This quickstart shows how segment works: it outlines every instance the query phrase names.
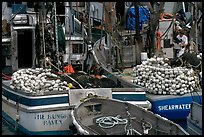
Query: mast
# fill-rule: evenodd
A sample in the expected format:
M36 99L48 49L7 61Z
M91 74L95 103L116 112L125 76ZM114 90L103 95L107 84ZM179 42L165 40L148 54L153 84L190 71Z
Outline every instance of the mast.
M140 53L141 55L141 48L142 44L141 39L139 27L139 2L134 2L135 12L135 28L136 32L135 39L135 44L136 56L134 57L136 57L135 61L136 65L139 64L140 64L140 59L141 61L140 57L141 59Z
M105 6L105 2L101 3L103 4L102 8L103 6L102 11L102 16L101 25L101 29L100 40L100 44L101 46L102 38L103 31L104 25L104 14Z
M75 30L73 29L75 28L74 25L74 20L73 9L72 2L69 2L70 8L70 16L71 14L70 19L70 25L71 29L70 27L71 33L72 34L73 34Z
M197 28L198 22L197 24L198 18L198 11L197 2L195 2L195 41L198 46L198 26Z
M58 26L57 22L56 9L56 2L54 2L54 9L53 7L54 13L54 19L55 33L55 39L56 49L57 63L58 69L59 67L60 62L59 57L59 52L58 39Z
M88 36L88 44L89 46L92 42L91 28L90 19L90 14L89 16L90 8L90 2L87 2L86 7L88 18L88 33L89 31Z
M200 4L196 2L191 2L191 9L192 19L193 23L191 29L189 33L189 38L191 41L195 41L196 44L198 44L198 27L199 19L198 21L199 6L196 4Z
M40 6L39 11L39 22L40 38L40 46L41 44L40 49L41 47L40 52L40 67L41 67L45 66L46 68L46 62L44 61L46 57L45 44L45 35L44 37L45 31L44 32L45 22L45 18L46 20L45 15L46 17L45 13L46 15L45 11L46 13L45 8L45 3L43 2L39 2L39 8Z
M65 40L65 54L68 55L68 61L67 59L68 64L71 64L71 46L70 48L71 44L70 42L71 40L71 29L72 31L71 22L71 17L70 19L71 15L72 17L71 12L69 8L69 2L65 2L65 38L69 38L68 37L70 38L67 40Z
M84 29L84 14L82 14L81 25L82 34L83 42L83 46L85 46L85 37L84 32L85 34ZM83 53L87 52L86 51L85 47L84 49L83 47ZM82 71L84 71L84 63L82 66ZM78 13L78 8L77 10L77 15ZM77 5L78 7L78 4Z
M88 54L92 53L93 54L94 54L92 46L92 36L91 31L90 16L90 2L86 2L85 5L86 3L85 8L86 12L85 12L88 17L88 34L86 38L87 40ZM93 58L90 57L90 55L86 55L90 58L86 59L89 61L87 71L88 69L88 73L91 73L89 72L93 64Z
M136 37L137 41L139 36L140 36L139 23L139 3L138 2L134 2L135 10L135 23Z
M158 4L158 9L154 9L154 11L150 16L150 18L151 22L150 20L149 24L150 22L149 27L150 25L149 30L150 44L149 46L150 48L149 47L150 53L151 58L153 54L154 54L156 45L155 42L155 35L156 29L158 25L158 21L160 17L160 14L163 13L164 9L164 6L165 2L160 2L156 4Z

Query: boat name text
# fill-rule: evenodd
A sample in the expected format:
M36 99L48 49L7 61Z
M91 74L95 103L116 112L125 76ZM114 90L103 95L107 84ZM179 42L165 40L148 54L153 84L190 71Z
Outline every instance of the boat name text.
M63 124L63 121L67 119L68 117L68 115L66 114L60 113L62 114L37 114L34 118L37 120L42 120L43 125L56 125Z
M158 106L159 111L168 110L177 110L186 109L190 109L191 104L180 104L178 105L170 105Z

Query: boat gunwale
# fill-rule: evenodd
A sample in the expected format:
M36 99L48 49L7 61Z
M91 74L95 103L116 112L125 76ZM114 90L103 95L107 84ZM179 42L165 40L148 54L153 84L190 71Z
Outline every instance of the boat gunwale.
M18 104L18 109L23 111L24 112L30 113L43 112L51 111L54 110L52 111L65 110L72 110L75 106L76 105L69 106L68 103L58 104L52 105L44 105L36 106L32 107L24 105L20 103L18 103ZM17 106L15 102L11 100L5 100L7 99L2 97L2 102L3 102L8 105L14 108L16 108ZM47 108L45 107L41 107L43 106L47 106ZM64 104L64 106L62 105Z

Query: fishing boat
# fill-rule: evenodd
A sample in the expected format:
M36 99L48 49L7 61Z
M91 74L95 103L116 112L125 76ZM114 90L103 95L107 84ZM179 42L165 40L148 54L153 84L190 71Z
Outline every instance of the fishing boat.
M109 99L89 96L89 98L83 101L77 106L72 111L71 115L73 120L73 122L77 129L79 134L84 135L188 135L188 133L180 126L165 118L151 112L141 107L125 102L127 101L122 101L114 99Z
M195 100L195 101L199 103L202 102L202 90L195 90L189 93L182 95L175 95L155 94L152 92L148 91L148 89L146 89L147 93L147 98L151 103L152 106L151 109L154 113L160 114L162 116L172 120L185 119L186 119L190 111L190 107L191 101ZM137 84L133 82L135 78L136 77L132 76L134 73L132 68L128 68L122 73L119 71L115 72L111 71L110 66L106 65L104 61L105 56L102 57L103 53L101 53L99 49L98 51L99 45L96 45L100 42L98 41L94 44L96 44L94 48L94 53L96 58L103 69L103 74L105 75L114 81L119 85L117 86L133 88L138 87L136 88L141 88L142 86ZM104 39L105 42L105 38L101 41L103 42Z
M64 134L68 135L74 133L69 127L72 122L69 115L71 106L69 104L68 87L59 93L59 89L49 90L47 94L41 93L36 94L31 90L27 90L10 86L11 81L15 81L12 76L22 70L39 70L46 68L45 59L50 62L48 65L52 65L52 67L59 68L59 64L55 66L56 62L61 63L62 64L61 68L67 65L67 55L70 51L63 52L62 48L64 43L71 42L73 46L71 48L72 51L74 47L82 49L87 45L83 43L86 32L78 19L73 18L70 24L71 28L66 28L63 34L63 26L58 24L56 12L56 3L47 3L52 8L48 10L45 3L35 3L37 7L36 12L33 7L28 7L26 1L20 4L3 2L2 4L4 29L2 37L2 55L3 59L2 70L2 118L9 122L10 126L14 127L16 130L29 135ZM79 67L79 70L82 70L82 65L84 62L86 54L86 47L84 51L80 50L75 51L70 58L73 65ZM67 5L66 10L70 17L71 17L70 9ZM49 17L55 20L51 23ZM49 34L56 33L53 37ZM53 57L53 53L58 55ZM18 80L22 82L23 78ZM66 30L72 30L72 35L71 32ZM30 119L30 123L26 121ZM57 16L63 16L62 14ZM43 53L43 50L47 52ZM27 75L32 75L32 73ZM61 57L61 60L58 58ZM53 13L51 17L51 13ZM58 39L58 35L60 39Z
M192 88L187 92L182 92L178 91L179 94L175 93L169 93L170 90L166 91L162 88L162 84L158 88L154 90L154 85L147 85L149 79L144 76L147 75L151 75L158 71L162 70L163 66L169 66L163 62L163 65L153 65L153 68L158 66L158 69L150 70L152 67L147 68L147 70L151 71L151 74L144 68L143 71L139 71L139 67L141 67L148 64L150 60L157 62L162 56L168 60L172 59L172 55L165 55L164 51L156 53L155 54L156 57L153 59L147 56L147 52L138 52L141 51L138 47L142 47L137 43L131 44L131 40L132 42L134 37L133 36L137 33L133 30L122 30L117 33L111 35L107 34L106 36L95 42L93 49L93 55L95 59L96 64L101 67L101 74L103 74L110 78L117 83L118 86L132 88L137 87L141 87L146 88L147 94L147 98L151 103L152 106L151 111L171 120L186 120L187 117L190 111L191 102L193 101L200 103L202 102L202 89L199 85L198 88ZM164 44L163 50L164 48L168 54L171 53L172 48L167 49ZM168 22L168 19L162 21L159 16L160 23L164 22L162 23ZM165 27L161 25L160 27L165 30ZM189 73L191 70L189 69L185 74ZM198 74L196 80L198 81L199 78ZM140 59L140 63L136 64ZM148 81L145 83L145 79ZM160 79L161 77L155 78ZM172 2L168 4L173 4Z
M63 91L55 90L39 94L35 94L34 92L29 93L22 90L12 89L10 86L10 80L2 80L2 116L11 126L15 128L15 131L17 131L27 135L71 135L75 134L72 122L70 115L71 109L73 109L81 99L85 98L89 93L89 92L96 95L101 96L112 98L112 93L111 88L107 89L108 88L101 89L97 88L93 89L83 89L61 90Z
M83 29L83 24L76 18L68 18L68 16L56 14L56 3L35 3L40 7L37 12L35 11L27 11L26 9L27 5L25 3L21 4L14 4L7 7L9 4L3 1L2 6L8 12L11 12L6 16L3 11L4 24L7 27L3 27L4 31L2 38L2 56L3 60L2 67L2 118L6 120L13 127L24 134L33 135L70 135L74 134L72 121L70 118L70 112L81 98L87 97L88 92L111 98L113 93L115 99L117 98L139 104L148 109L151 106L146 98L146 93L144 89L124 89L100 88L100 86L90 82L82 86L85 83L82 80L76 81L77 77L72 75L77 75L77 72L82 71L84 75L84 64L86 64L87 52L87 44L84 40L87 34L85 29ZM61 24L56 20L58 16L65 16L66 22L65 30ZM71 3L65 3L66 14L73 17L70 7ZM64 87L60 89L58 85L51 85L51 83L56 84L59 82L62 84L64 83ZM48 20L44 21L45 17L46 9ZM53 87L42 90L44 86ZM133 98L126 94L130 93L135 97ZM51 23L49 19L56 19ZM55 29L51 24L54 23ZM50 5L51 9L47 9ZM81 72L79 76L83 76ZM30 119L30 123L26 121ZM71 22L70 25L66 23ZM63 48L63 43L65 44Z
M70 135L74 134L74 128L70 114L71 110L84 98L91 94L95 96L100 96L108 98L114 98L126 101L133 104L138 105L146 109L150 109L151 105L147 102L146 95L144 89L140 88L96 88L85 88L83 87L71 77L65 74L58 74L50 73L47 69L38 68L34 69L21 69L13 74L10 80L6 79L2 79L2 117L17 131L19 131L24 134L31 135ZM35 71L37 71L39 77L35 77ZM27 122L28 118L31 122ZM42 71L44 72L39 72L39 70ZM33 78L28 78L29 76ZM44 76L41 75L44 73Z

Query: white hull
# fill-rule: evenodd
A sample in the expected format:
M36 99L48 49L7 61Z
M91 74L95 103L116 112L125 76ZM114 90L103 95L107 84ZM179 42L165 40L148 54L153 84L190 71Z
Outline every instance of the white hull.
M70 118L70 111L72 110L68 110L68 104L44 106L34 107L29 107L19 104L19 106L14 102L10 100L8 100L4 97L2 97L2 112L7 121L11 122L12 125L17 129L19 128L20 131L26 134L72 134L72 131L70 131L69 126L73 125L72 124L72 120ZM57 133L57 132L61 132L62 133Z
M25 93L21 91L11 89L8 85L9 81L4 81L2 87L2 117L12 125L18 130L28 135L65 135L74 134L72 129L70 129L70 126L74 126L71 117L71 111L75 106L79 104L81 99L87 98L88 94L96 95L100 97L112 99L113 98L126 101L131 103L145 108L149 108L150 106L149 102L146 101L146 93L141 89L137 88L133 89L127 88L117 88L113 89L109 88L80 89L72 89L68 91L63 91L46 95L38 95L36 96Z

